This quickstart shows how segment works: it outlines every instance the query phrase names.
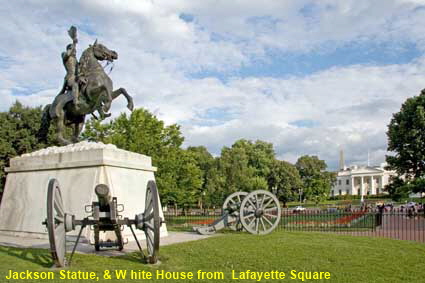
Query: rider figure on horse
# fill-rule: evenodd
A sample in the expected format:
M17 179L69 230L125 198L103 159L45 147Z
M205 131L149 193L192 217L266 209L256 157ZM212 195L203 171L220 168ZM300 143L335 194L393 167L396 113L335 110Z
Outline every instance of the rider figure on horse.
M86 115L91 114L97 118L93 113L97 110L101 120L111 115L109 112L112 100L122 95L127 99L127 108L132 111L134 107L133 100L124 88L113 89L113 83L111 79L105 72L99 61L107 61L112 62L118 58L118 53L95 41L95 43L84 50L79 61L77 61L76 54L77 34L77 29L73 26L69 29L68 33L72 40L72 44L69 44L66 51L62 53L63 63L67 73L66 74L61 92L55 98L51 104L47 105L44 109L40 128L37 134L39 141L47 141L47 137L49 132L49 127L52 121L56 124L56 138L59 143L63 145L78 141L83 127ZM72 140L69 140L64 137L64 130L66 126L73 126L73 130Z
M76 44L78 43L77 36L77 30L73 25L68 32L68 33L73 41L73 43L68 45L66 51L62 53L62 57L63 63L67 73L64 79L63 87L60 94L66 93L66 90L71 90L74 105L78 110L79 104L79 99L78 101L79 93L79 85L77 79L78 61L76 57Z

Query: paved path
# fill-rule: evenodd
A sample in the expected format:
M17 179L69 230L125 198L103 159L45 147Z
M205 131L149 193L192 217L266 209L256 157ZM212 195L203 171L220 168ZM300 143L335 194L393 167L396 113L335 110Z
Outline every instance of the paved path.
M36 248L49 249L49 244L48 240L44 239L31 239L20 237L5 236L0 234L0 246L9 246L21 248ZM89 254L94 254L106 256L116 256L123 255L130 252L138 251L137 245L135 241L129 241L129 243L125 245L123 251L112 250L103 250L99 252L96 252L93 246L87 243L80 243L78 244L76 252L80 253ZM169 235L160 239L160 246L163 246L172 244L192 241L218 236L223 234L205 235L200 235L194 232L172 232L168 232ZM67 244L67 249L70 253L75 242L68 241ZM145 241L140 241L141 245L144 250L146 249L146 245Z

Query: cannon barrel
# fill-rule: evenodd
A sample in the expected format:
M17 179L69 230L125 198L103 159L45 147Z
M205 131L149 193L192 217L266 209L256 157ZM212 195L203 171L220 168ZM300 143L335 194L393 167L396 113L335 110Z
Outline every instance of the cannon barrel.
M101 207L105 207L110 205L112 197L111 196L110 191L107 185L103 184L98 184L95 188L95 192L98 197L99 205Z

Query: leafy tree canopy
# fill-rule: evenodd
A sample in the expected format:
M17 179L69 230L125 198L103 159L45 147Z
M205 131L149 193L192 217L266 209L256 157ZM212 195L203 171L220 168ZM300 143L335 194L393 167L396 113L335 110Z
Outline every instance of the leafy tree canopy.
M312 156L304 155L299 158L296 163L296 166L300 174L301 178L303 182L303 194L305 197L316 201L317 203L327 198L331 188L332 183L335 182L336 175L326 171L327 166L324 160L320 160L317 156Z
M53 138L53 129L49 135L47 144L40 144L37 139L36 135L40 127L42 111L41 107L32 108L23 106L20 102L16 101L7 112L0 112L0 191L2 191L5 183L5 179L4 168L8 165L9 159L19 155L37 150L47 146L54 145Z
M320 160L317 156L312 156L304 155L299 158L296 163L296 166L299 171L300 175L303 179L312 178L316 176L320 176L323 171L326 170L327 166L324 160Z
M425 173L425 90L423 90L419 96L408 98L402 106L400 111L394 114L389 125L387 134L388 138L388 150L394 152L395 156L387 156L386 160L390 168L396 170L399 175L405 175L407 179L424 177Z
M251 142L253 141L242 139L234 143L231 148L223 147L219 161L219 170L225 179L225 186L227 187L229 194L236 191L244 191L248 192L259 189L268 189L267 180L269 174L270 174L272 165L275 158L273 144L262 141Z
M386 160L388 164L388 168L396 171L399 176L403 176L403 179L398 178L391 186L388 186L388 190L392 196L396 199L400 198L411 192L425 192L425 88L420 95L407 99L403 104L399 112L394 113L389 125L387 133L388 139L388 150L394 152L396 155L387 156Z
M269 173L268 183L270 187L276 190L278 198L286 204L286 202L294 200L298 194L303 185L301 178L298 171L296 167L288 162L284 161L274 160L272 167L270 175Z

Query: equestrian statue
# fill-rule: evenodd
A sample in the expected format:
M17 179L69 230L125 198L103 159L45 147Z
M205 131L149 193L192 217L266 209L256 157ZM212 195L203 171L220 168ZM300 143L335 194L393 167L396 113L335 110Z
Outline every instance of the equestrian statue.
M65 52L62 53L62 58L66 73L61 90L52 103L44 107L41 126L38 135L39 141L46 141L51 122L56 123L56 133L57 141L63 145L78 142L79 137L83 127L86 115L91 114L97 119L103 120L111 115L109 112L112 100L123 94L127 100L127 108L132 111L134 107L132 98L123 87L113 91L113 83L102 66L98 61L107 61L107 64L111 63L118 58L118 54L114 51L109 49L96 41L85 50L84 50L78 62L76 57L77 33L77 29L73 26L67 31L72 40L72 44L68 45ZM73 126L72 142L64 137L65 126ZM97 111L99 118L93 113Z

